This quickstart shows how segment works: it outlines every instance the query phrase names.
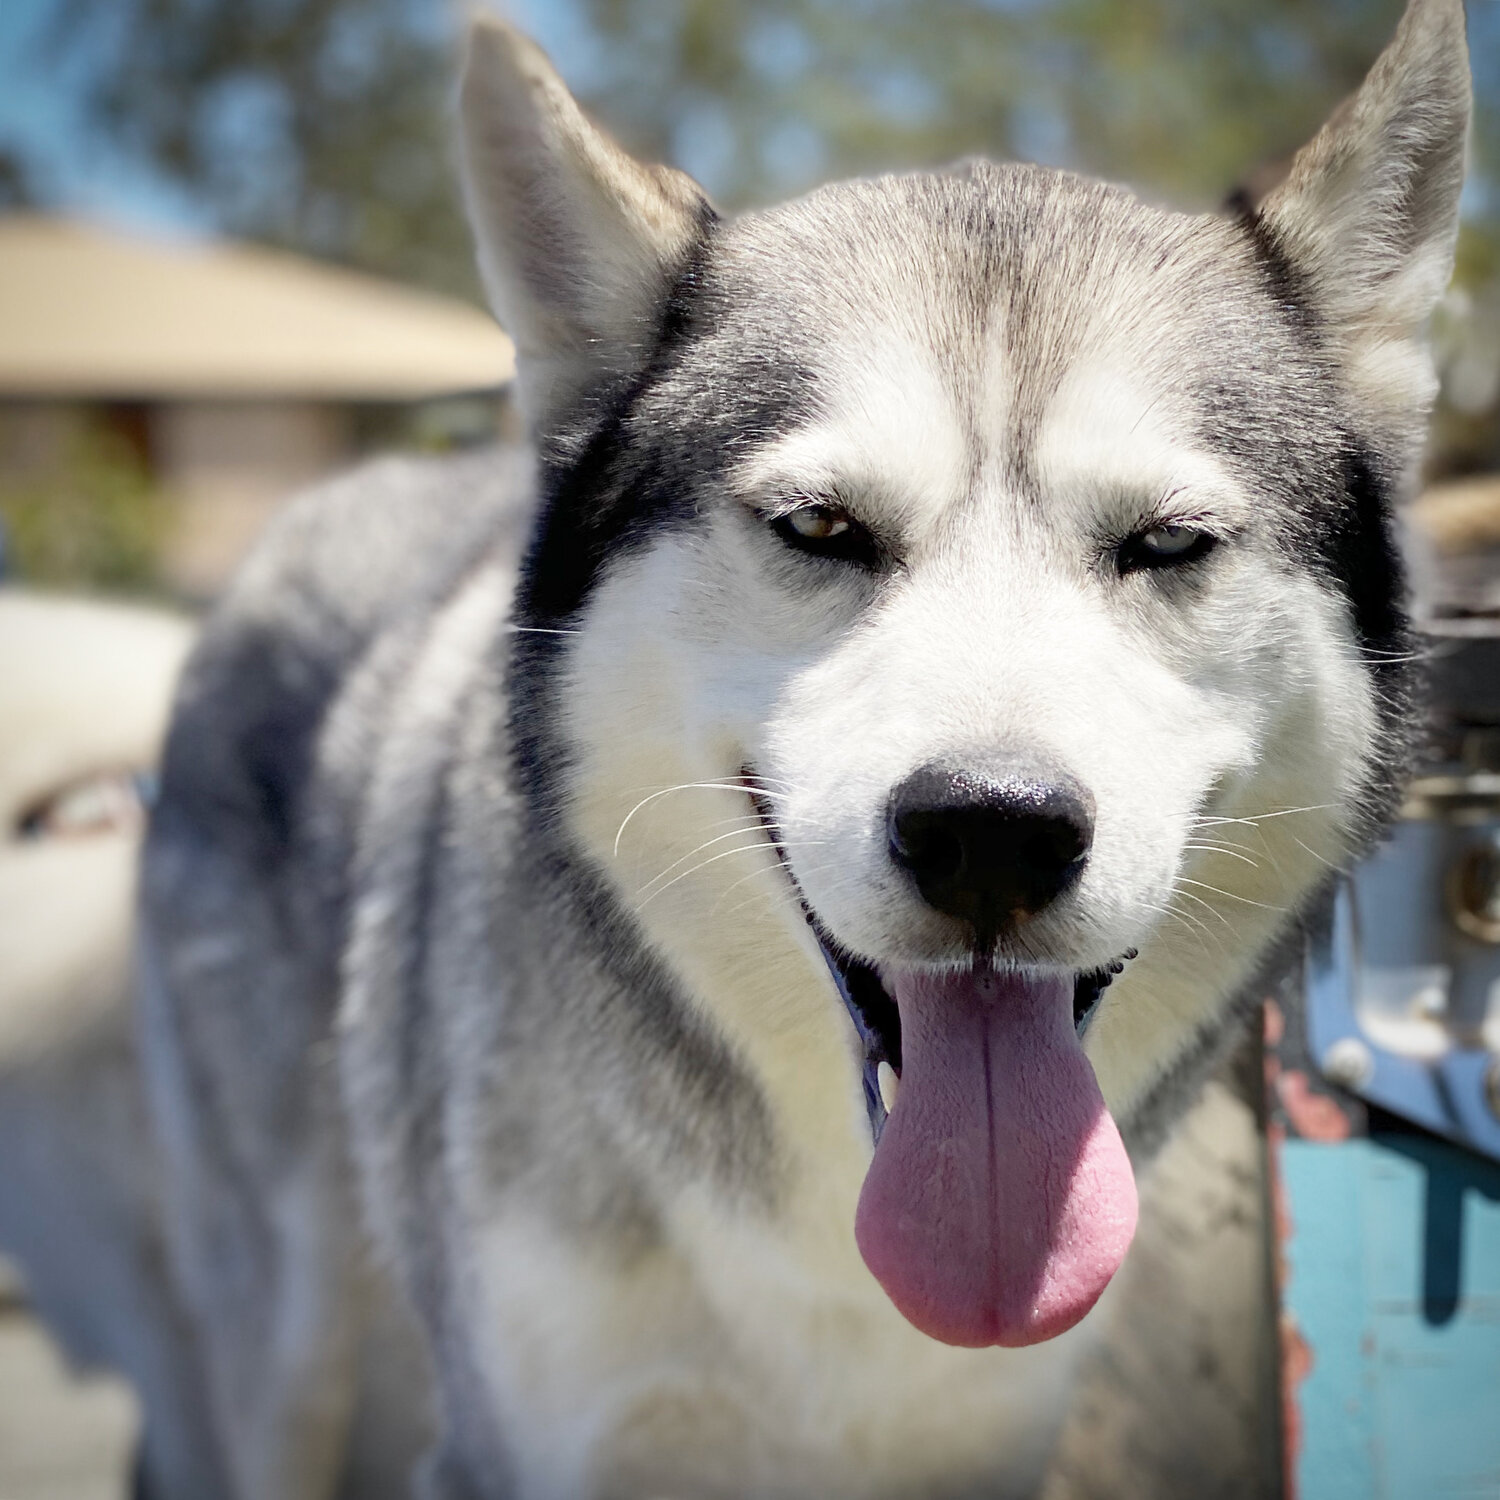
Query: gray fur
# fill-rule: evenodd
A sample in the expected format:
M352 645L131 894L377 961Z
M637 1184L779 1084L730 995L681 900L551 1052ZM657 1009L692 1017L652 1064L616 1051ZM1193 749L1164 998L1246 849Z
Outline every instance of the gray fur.
M797 902L869 963L969 961L889 869L874 810L933 743L982 764L1042 737L1094 770L1103 823L1082 882L999 957L1090 970L1138 941L1142 958L1109 993L1087 1037L1104 1093L1144 1147L1160 1137L1228 1036L1243 989L1327 868L1360 848L1399 780L1409 727L1399 570L1386 529L1430 393L1419 333L1450 251L1467 100L1457 0L1415 0L1391 53L1256 221L1175 214L1071 175L992 165L827 187L796 203L725 223L681 175L637 167L589 127L537 51L498 23L478 27L464 93L469 195L488 285L516 338L541 475L518 453L379 467L308 498L273 532L211 623L183 682L145 864L140 1038L167 1173L173 1280L197 1335L234 1500L322 1500L346 1477L350 1434L433 1400L438 1436L421 1467L423 1493L437 1497L1025 1495L1036 1483L1088 1323L1038 1349L954 1353L916 1335L857 1266L846 1212L868 1159L850 1034ZM1109 561L1134 530L1171 520L1150 465L1166 453L1206 465L1220 548L1203 572L1132 581ZM797 556L767 524L810 497L844 502L881 542L880 565L862 571ZM1160 832L1263 812L1318 815L1239 870L1210 847ZM1118 401L1108 380L1146 405L1089 477L1067 470ZM375 1323L405 1343L404 1382L360 1381ZM785 839L783 868L734 777L753 762ZM1108 468L1141 431L1154 443L1134 481ZM1129 830L1172 879L1164 918ZM725 810L751 833L698 865ZM686 812L666 779L718 799Z
M221 1426L249 1436L229 1445L238 1493L325 1491L337 1478L356 1365L356 1304L364 1294L357 1206L345 1185L331 1046L352 832L347 809L360 797L359 747L331 744L323 766L317 756L328 704L358 662L369 684L396 679L428 610L487 547L513 560L526 522L526 462L522 455L482 455L439 465L393 459L308 497L278 522L207 630L185 673L162 768L165 793L152 825L145 865L141 1028L147 1073L173 1184L175 1268L186 1299L218 1334L208 1341ZM305 1403L331 1439L287 1442L276 1432L283 1403ZM294 1469L266 1468L260 1450L300 1446ZM290 1327L266 1316L280 1302L289 1304ZM324 1227L311 1244L297 1242L302 1225ZM295 1205L297 1194L318 1203L317 1212Z

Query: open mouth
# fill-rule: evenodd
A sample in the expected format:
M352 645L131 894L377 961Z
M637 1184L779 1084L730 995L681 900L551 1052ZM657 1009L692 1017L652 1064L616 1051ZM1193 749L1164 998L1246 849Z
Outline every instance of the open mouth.
M832 938L806 900L785 855L775 814L757 775L746 766L739 776L803 911L853 1023L862 1049L864 1094L873 1140L878 1145L902 1071L901 1022L899 1006L874 967L849 954ZM1103 967L1078 971L1073 977L1072 1024L1080 1040L1096 1015L1105 990L1138 953L1133 947Z
M901 1019L899 1006L873 967L847 954L831 939L803 899L801 903L839 993L851 1017L862 1048L864 1094L873 1139L877 1146L899 1085L902 1070ZM1102 968L1077 972L1072 979L1072 1022L1076 1034L1081 1040L1096 1014L1104 992L1137 952L1132 949Z
M799 899L860 1039L863 1058L863 1090L875 1147L856 1212L855 1237L865 1263L900 1312L920 1330L943 1342L969 1347L1026 1345L1057 1336L1085 1316L1122 1262L1136 1227L1137 1202L1132 1168L1080 1041L1105 989L1133 953L1095 970L1072 974L1004 967L983 959L944 971L910 967L876 968L842 951L808 907L782 850L777 823L759 782L747 771L742 779Z

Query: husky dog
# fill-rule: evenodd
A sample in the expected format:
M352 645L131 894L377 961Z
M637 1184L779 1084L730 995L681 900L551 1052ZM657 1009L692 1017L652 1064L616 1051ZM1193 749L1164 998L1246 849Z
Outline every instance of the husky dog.
M206 631L182 686L145 858L141 1053L164 1158L173 1280L194 1328L228 1492L242 1500L313 1500L338 1485L348 1429L407 1419L432 1395L434 1435L416 1482L429 1497L1006 1496L1035 1489L1097 1301L1128 1248L1137 1214L1132 1162L1150 1153L1230 1034L1239 999L1328 874L1371 838L1397 791L1410 737L1409 648L1389 508L1415 472L1433 380L1423 326L1450 272L1470 97L1460 0L1413 0L1390 49L1256 212L1188 216L1063 172L987 164L829 186L782 207L725 220L683 174L634 162L589 125L538 49L497 21L473 31L460 104L467 190L487 288L519 351L520 389L538 456L391 468L303 503L270 538ZM399 1378L370 1353L369 1327L409 1319L420 1335Z

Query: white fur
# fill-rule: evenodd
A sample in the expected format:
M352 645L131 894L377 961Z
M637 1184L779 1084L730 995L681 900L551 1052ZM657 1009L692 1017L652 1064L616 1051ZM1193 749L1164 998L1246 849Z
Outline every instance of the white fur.
M1128 317L1138 286L1095 289L1094 322L1043 411L1034 443L1038 504L1017 489L1008 446L1024 382L1008 351L1005 309L955 334L973 363L957 397L952 358L933 341L930 290L908 261L871 250L860 270L869 277L812 354L819 410L737 464L697 528L667 531L605 571L566 649L563 740L572 759L567 825L702 1015L748 1069L769 1107L786 1186L771 1217L686 1189L671 1208L666 1246L630 1273L606 1272L524 1215L496 1207L475 1264L485 1312L482 1361L498 1407L515 1415L526 1495L652 1494L657 1474L683 1476L692 1493L898 1494L995 1465L1021 1490L1035 1480L1072 1357L1089 1330L1028 1351L953 1351L920 1338L896 1315L858 1258L849 1226L871 1152L856 1039L792 889L737 779L747 765L762 778L800 895L843 945L877 966L965 963L964 939L918 898L887 852L884 812L893 787L926 762L1002 767L1011 754L1038 758L1087 786L1098 807L1093 847L1080 881L1018 936L1008 958L1049 968L1089 970L1134 947L1142 956L1109 992L1086 1042L1109 1106L1126 1116L1228 1007L1294 903L1345 853L1377 728L1376 701L1342 602L1278 554L1260 495L1189 431L1182 395ZM1354 145L1332 124L1267 209L1267 221L1323 300L1332 357L1376 420L1410 429L1429 396L1420 328L1451 259L1453 130L1468 97L1443 82L1462 57L1453 0L1418 0L1354 112ZM541 194L470 180L498 311L538 347L530 406L544 441L575 328L546 345L556 288L496 225L597 243L598 271L575 289L582 322L602 330L595 368L639 368L639 319L682 237L687 201L675 180L649 213L630 174L606 214L597 201L617 172L525 53L540 125L508 104L502 130L480 116L486 36L471 64L469 135L535 156L537 131L561 139L558 185ZM791 497L831 493L903 545L899 577L802 573L746 531ZM1141 516L1209 525L1227 535L1206 591L1184 594L1100 560L1097 537L1128 533ZM1391 195L1425 149L1447 175L1421 211L1411 254L1396 258ZM1382 129L1427 90L1441 98L1411 133ZM694 1469L712 1450L723 1470Z
M610 574L569 654L569 740L580 752L572 824L686 989L751 1067L775 1116L791 1183L773 1223L687 1200L674 1224L679 1263L661 1286L690 1286L711 1306L723 1343L694 1357L652 1297L620 1286L579 1295L588 1274L550 1248L553 1316L507 1393L530 1411L539 1454L572 1451L565 1432L536 1414L536 1360L575 1361L577 1339L604 1339L587 1358L606 1409L619 1397L610 1357L634 1371L634 1388L677 1380L684 1362L719 1371L729 1348L758 1375L746 1390L807 1390L807 1361L844 1371L826 1386L816 1437L835 1494L849 1432L880 1410L854 1493L901 1465L960 1464L953 1432L932 1415L995 1407L985 1430L1001 1448L1046 1427L1075 1339L1014 1353L947 1351L912 1333L862 1266L849 1231L870 1152L854 1033L782 870L732 779L749 762L766 778L800 888L833 932L866 958L889 963L953 957L888 865L883 815L890 788L924 761L1042 748L1093 789L1100 812L1091 864L1065 911L1037 921L1037 959L1072 969L1093 966L1134 945L1145 954L1108 995L1088 1044L1110 1107L1126 1112L1176 1057L1182 1036L1215 1019L1296 892L1339 855L1337 834L1372 728L1370 689L1339 612L1311 582L1273 578L1254 556L1188 624L1122 580L1101 581L1065 559L1100 504L1172 490L1235 519L1254 508L1207 456L1176 447L1140 417L1149 400L1095 371L1067 383L1048 416L1047 479L1058 500L1045 517L1022 521L998 477L965 494L956 419L902 362L871 361L855 394L826 425L763 454L744 486L832 483L922 521L901 592L869 619L854 587L785 608L725 527L706 540L673 535ZM492 1255L497 1361L520 1361L500 1291L535 1307L539 1289L506 1276L512 1257ZM1213 829L1238 849L1189 849L1198 807L1220 818L1286 817ZM745 1394L736 1419L786 1434L787 1419ZM605 1452L627 1425L590 1406ZM775 1446L748 1432L741 1449L770 1463ZM561 1376L568 1420L581 1419L576 1388ZM779 1480L807 1473L803 1450ZM1014 1451L1007 1473L1028 1472Z
M994 774L1019 757L1083 786L1095 804L1093 843L1079 880L1004 938L1003 962L1071 973L1141 950L1103 1002L1085 1043L1108 1102L1121 1118L1165 1125L1175 1080L1226 1031L1230 1005L1275 933L1368 820L1358 799L1396 764L1402 727L1379 699L1327 529L1415 458L1428 385L1420 335L1450 254L1467 100L1459 0L1414 0L1394 45L1252 224L1170 214L1066 175L989 167L840 187L725 225L681 175L636 164L591 128L539 52L497 22L476 29L462 97L466 173L487 287L518 345L524 399L549 483L562 483L521 613L557 650L515 653L513 703L502 672L512 507L464 465L330 493L288 518L209 626L188 676L144 872L147 962L137 1010L170 1242L156 1269L190 1347L152 1421L183 1420L199 1458L242 1500L325 1500L347 1459L345 1426L396 1428L437 1376L439 1432L425 1471L430 1495L513 1492L522 1500L1023 1494L1035 1489L1090 1324L1031 1350L952 1350L907 1325L863 1266L851 1230L871 1150L856 1037L802 911L876 968L965 965L973 934L922 901L886 841L892 790L932 761ZM892 545L879 569L814 560L782 543L766 517L829 494ZM365 1302L401 1323L408 1304L361 1260L360 1209L428 1341L378 1393ZM1111 549L1164 521L1207 527L1223 540L1197 572L1130 571ZM410 1431L360 1493L393 1489L428 1433ZM791 876L738 777L760 775ZM595 570L593 522L625 544Z

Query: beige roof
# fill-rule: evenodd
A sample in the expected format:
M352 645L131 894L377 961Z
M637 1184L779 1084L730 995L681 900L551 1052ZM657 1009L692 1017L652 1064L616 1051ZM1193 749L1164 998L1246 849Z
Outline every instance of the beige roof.
M66 220L20 214L0 216L0 396L297 397L400 400L500 386L514 375L511 343L485 313L461 301L274 251L237 244L165 242Z
M1500 548L1500 474L1484 474L1447 481L1430 486L1414 501L1408 513L1413 523L1424 532L1438 551L1447 555Z

